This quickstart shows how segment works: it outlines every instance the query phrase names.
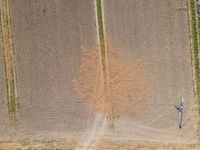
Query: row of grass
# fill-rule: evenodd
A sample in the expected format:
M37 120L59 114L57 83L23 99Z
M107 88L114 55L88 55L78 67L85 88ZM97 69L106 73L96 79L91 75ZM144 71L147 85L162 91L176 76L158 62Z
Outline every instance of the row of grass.
M101 58L102 60L101 59L103 67L104 71L106 67L105 59L106 55L105 48L105 44L104 29L103 17L102 10L102 0L96 0L97 16L98 23L98 27L99 35L98 34L100 42L101 54L102 56Z
M200 45L200 0L197 0L197 5L198 19L198 27L199 41L199 47Z
M13 49L12 45L13 46L11 33L9 15L8 0L4 0L2 1L1 14L1 32L7 32L3 34L2 35L2 45L1 43L2 48L4 51L4 58L6 82L7 96L8 106L8 110L10 114L15 114L17 105L16 107L15 94L15 88L14 71L14 67L12 64L14 63L12 53ZM11 62L8 62L7 56L9 59L10 58L12 58ZM11 77L8 76L11 75ZM10 55L8 56L6 55Z
M200 125L200 73L199 50L199 41L200 43L198 36L199 38L199 23L197 15L197 0L188 0L189 17L190 29L191 46L192 62L194 75L195 89L195 94L197 98L198 112L199 116L198 121L199 119L198 128L198 135L200 135L199 131Z

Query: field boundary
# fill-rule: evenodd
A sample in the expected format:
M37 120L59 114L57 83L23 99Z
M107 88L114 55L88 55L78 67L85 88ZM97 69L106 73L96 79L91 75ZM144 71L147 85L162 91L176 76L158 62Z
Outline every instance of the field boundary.
M3 51L4 61L5 73L6 83L7 97L7 101L8 111L11 116L15 115L17 108L19 104L16 100L17 95L16 80L15 59L14 61L14 47L11 30L10 16L9 13L9 1L7 0L1 0L1 24L2 42L1 47Z
M106 35L105 31L106 27L105 25L104 10L104 0L95 0L95 8L96 18L97 34L99 50L100 73L101 77L101 81L103 85L103 89L106 96L107 94L107 93L110 89L110 74L108 58L109 57L108 54ZM109 127L113 128L114 126L114 116L113 114L112 103L110 109L109 107L109 112L106 117L107 117L108 121ZM102 99L102 101L107 101L109 97L105 96Z
M200 49L200 0L197 0L197 14L198 26L198 30L199 44L199 51Z
M96 10L97 30L97 37L99 41L98 42L100 49L101 63L102 61L102 63L104 71L106 67L105 56L106 58L106 53L105 38L105 33L104 31L105 29L103 15L102 8L103 10L102 1L103 0L95 0L96 5L96 9L95 12Z
M195 100L198 108L198 137L200 134L199 132L200 128L200 70L199 53L199 34L198 25L197 8L197 1L195 0L188 0L188 14L189 22L190 40L191 57L193 72L193 80L194 90Z

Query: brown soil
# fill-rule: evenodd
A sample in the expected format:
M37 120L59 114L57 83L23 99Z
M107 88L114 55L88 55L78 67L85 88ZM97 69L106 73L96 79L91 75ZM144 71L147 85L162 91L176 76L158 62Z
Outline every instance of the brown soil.
M102 59L107 59L105 62L107 63L106 68L107 72L105 76L104 72L105 68L103 68L101 63L102 61L101 57L99 53L99 47L92 49L86 49L82 46L81 51L83 56L80 67L80 71L79 78L74 82L74 86L77 93L81 99L88 101L91 105L91 109L94 109L98 112L105 113L107 117L134 116L139 113L147 109L148 104L146 99L148 83L145 77L144 73L143 60L140 59L128 60L125 55L121 49L116 49L112 48L111 44L107 44L106 51L107 49L107 57Z

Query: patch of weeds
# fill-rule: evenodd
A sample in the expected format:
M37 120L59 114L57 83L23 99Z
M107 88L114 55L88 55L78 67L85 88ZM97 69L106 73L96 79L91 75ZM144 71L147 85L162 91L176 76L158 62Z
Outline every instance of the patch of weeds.
M200 1L198 0L197 3L197 7L198 17L200 20Z

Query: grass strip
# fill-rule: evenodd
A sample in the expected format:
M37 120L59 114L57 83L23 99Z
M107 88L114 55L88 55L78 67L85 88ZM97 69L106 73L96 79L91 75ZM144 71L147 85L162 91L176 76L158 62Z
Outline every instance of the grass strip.
M99 35L98 34L100 42L101 55L102 55L101 59L104 71L106 68L106 64L105 59L106 55L105 42L104 32L104 28L103 24L104 25L103 21L102 6L102 1L100 0L96 0L97 16L98 23L98 27Z
M16 104L15 91L15 73L14 56L13 43L12 39L10 22L9 13L9 4L8 0L1 0L1 23L2 41L2 46L4 57L5 74L6 78L7 99L8 103L8 108L9 114L15 114L17 108Z
M102 65L102 71L103 79L104 89L105 96L104 98L106 102L108 100L107 93L110 88L110 84L109 67L108 58L105 35L104 17L103 14L103 0L96 0L96 8L98 28L98 32L100 48L100 58ZM112 104L110 104L110 110L112 115L107 116L107 118L109 121L109 127L113 129L114 127L114 115L113 111Z
M199 25L197 7L197 0L188 0L188 4L189 22L190 31L191 49L192 63L194 83L194 91L196 99L196 101L198 109L197 108L198 114L198 136L200 136L200 100L200 73L199 50L199 42L200 44L199 35Z
M198 12L197 15L198 15L198 37L199 37L199 47L200 47L200 0L197 0L197 11ZM199 48L200 49L200 48Z

